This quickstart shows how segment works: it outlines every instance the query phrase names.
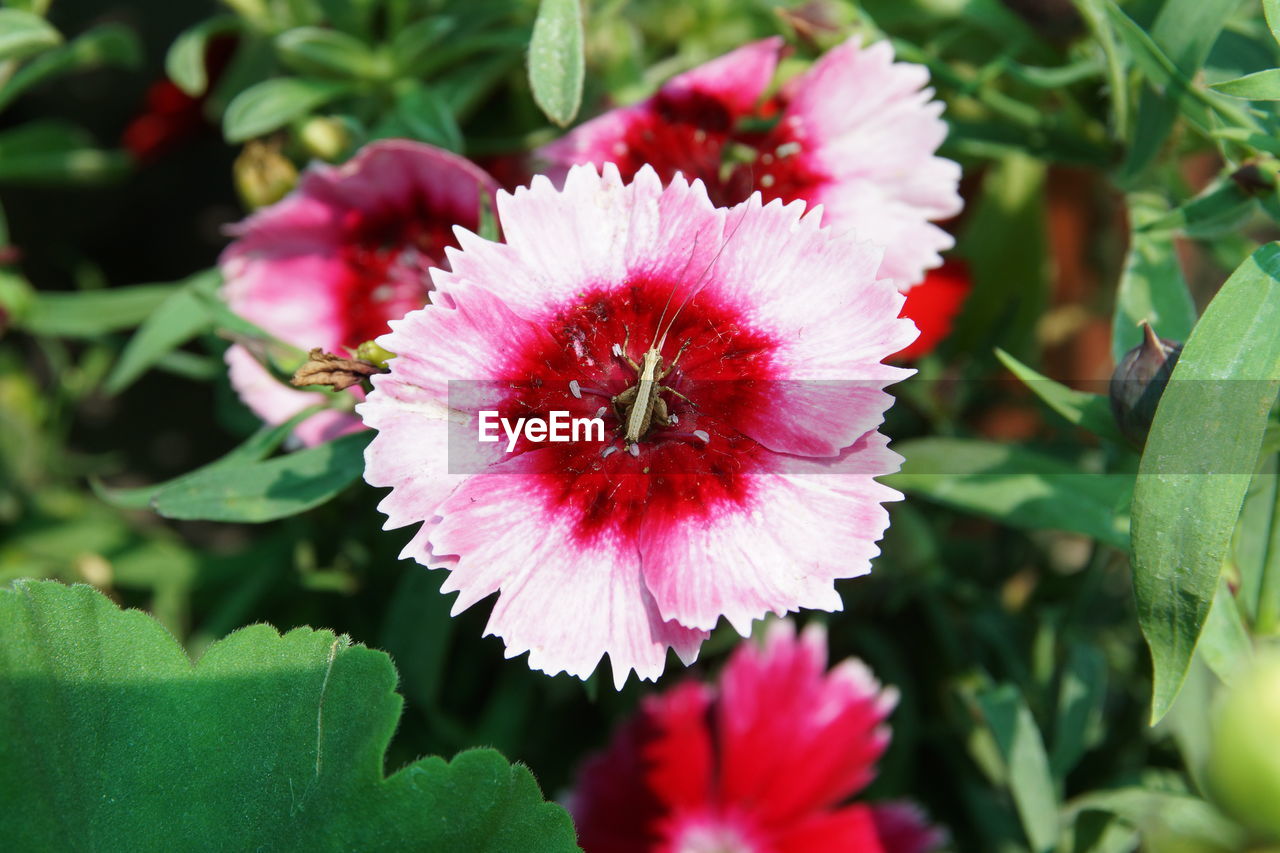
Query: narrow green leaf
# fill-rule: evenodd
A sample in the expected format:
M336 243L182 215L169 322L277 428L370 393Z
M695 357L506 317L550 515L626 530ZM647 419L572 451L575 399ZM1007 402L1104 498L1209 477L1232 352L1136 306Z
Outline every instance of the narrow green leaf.
M394 69L405 78L417 78L420 74L421 64L429 59L429 53L443 42L458 26L457 18L445 15L434 15L422 19L406 27L394 35L390 48Z
M346 93L349 85L342 82L288 77L265 80L246 89L234 98L228 106L223 121L224 135L228 142L236 143L269 133Z
M1239 597L1258 634L1265 636L1275 633L1280 624L1280 459L1273 454L1266 458L1251 484L1242 509L1240 521L1235 533L1234 554L1240 577Z
M1197 653L1201 655L1208 666L1223 683L1229 685L1233 684L1238 673L1247 667L1252 657L1252 644L1242 618L1235 598L1225 578L1221 578L1197 646Z
M529 48L529 79L535 101L551 121L563 127L571 123L580 108L585 74L582 14L579 0L540 0Z
M1253 211L1254 197L1233 180L1225 179L1214 184L1192 200L1165 214L1154 218L1139 227L1141 233L1150 234L1180 232L1195 238L1213 238L1238 229L1243 220Z
M1262 0L1262 5L1266 22L1273 37L1280 44L1280 0Z
M459 153L463 151L463 135L447 102L431 87L415 83L406 87L397 99L395 114L411 138Z
M1039 397L1043 402L1073 425L1079 426L1099 436L1118 443L1124 442L1116 427L1107 398L1099 394L1075 390L1050 379L1022 363L998 347L995 354L1001 363Z
M1091 810L1115 814L1136 828L1143 828L1157 820L1171 831L1191 839L1206 841L1224 850L1237 850L1243 842L1243 833L1237 826L1201 798L1190 794L1131 787L1090 793L1068 803L1068 813L1072 815Z
M1280 69L1269 69L1211 85L1212 89L1228 96L1242 99L1270 101L1280 100Z
M200 850L400 850L556 853L576 850L574 828L563 807L545 802L531 773L489 749L463 751L449 762L437 757L421 758L385 777L386 752L402 710L395 669L386 655L328 631L299 627L282 636L268 625L252 625L210 645L196 665L158 621L136 610L123 611L92 587L26 580L0 592L0 788L7 807L0 811L0 835L12 850L92 849L141 851Z
M983 179L982 191L962 238L966 258L971 259L974 287L959 317L951 340L958 351L987 350L994 342L1015 354L1026 355L1032 345L1035 325L1043 314L1048 289L1047 236L1045 213L1045 163L1023 154L1007 154L994 164Z
M1108 12L1118 33L1129 47L1134 60L1148 81L1139 100L1133 137L1122 173L1129 180L1142 173L1158 153L1180 112L1200 113L1198 101L1203 95L1189 83L1202 66L1227 19L1239 4L1234 0L1168 0L1161 6L1149 35L1136 26L1111 0L1105 0ZM1202 128L1209 126L1202 115L1197 121Z
M118 394L169 353L212 325L212 318L203 299L194 291L198 288L216 288L221 280L217 269L199 273L170 295L142 324L126 346L103 388L109 394Z
M1162 717L1178 693L1210 607L1223 561L1255 466L1267 419L1280 385L1280 281L1280 245L1270 243L1256 251L1223 285L1188 339L1158 407L1141 462L1133 500L1132 559L1140 625L1150 647L1154 665L1153 723Z
M1162 216L1167 207L1159 197L1146 194L1129 195L1130 245L1118 288L1112 327L1112 356L1117 364L1130 349L1141 343L1142 334L1139 323L1147 321L1160 337L1184 342L1196 322L1195 308L1180 266L1171 235L1147 230L1148 226Z
M281 32L274 40L277 54L284 65L297 73L323 77L358 78L371 76L377 67L373 55L368 46L359 39L346 33L318 27L298 27Z
M280 446L298 424L322 409L320 405L305 408L283 423L276 425L264 425L244 442L224 456L204 466L173 479L152 485L129 488L114 488L105 486L95 478L90 480L91 489L103 500L116 507L127 509L147 509L160 492L179 485L190 478L202 476L213 470L224 467L237 468L266 458Z
M1095 645L1078 642L1071 645L1059 680L1057 706L1050 759L1050 765L1055 779L1064 779L1091 744L1091 739L1096 735L1106 697L1107 663L1102 653Z
M175 285L141 285L94 291L70 292L36 292L34 302L20 320L21 328L33 334L69 337L90 337L137 326L174 292Z
M29 12L11 8L0 8L0 61L20 60L49 49L61 43L63 38L59 32L42 18Z
M1060 831L1056 795L1042 738L1030 712L1017 689L1011 685L1002 685L977 695L978 701L1007 769L1007 784L1025 833L1034 853L1047 853L1055 847Z
M364 467L363 450L373 436L370 431L361 431L326 443L265 461L223 465L183 478L157 493L151 504L157 514L169 518L258 523L295 515L328 501L361 476Z
M172 82L190 96L198 97L204 94L208 86L206 63L206 54L209 43L218 36L238 32L240 28L240 19L234 15L219 15L204 20L184 31L173 41L166 55L165 62L166 73Z
M1044 454L1015 446L977 440L949 438L924 438L897 443L894 448L906 458L899 473L882 478L886 484L963 511L979 514L1012 526L1031 530L1050 529L1077 532L1118 547L1128 546L1127 519L1123 512L1132 478L1124 475L1093 474Z
M1111 136L1117 140L1126 141L1129 137L1130 120L1128 70L1114 30L1100 0L1075 0L1075 6L1092 31L1103 52L1106 64L1107 84L1111 116Z
M12 185L37 185L84 184L118 180L127 175L132 167L132 158L124 152L85 148L81 149L49 152L37 152L0 159L0 182Z

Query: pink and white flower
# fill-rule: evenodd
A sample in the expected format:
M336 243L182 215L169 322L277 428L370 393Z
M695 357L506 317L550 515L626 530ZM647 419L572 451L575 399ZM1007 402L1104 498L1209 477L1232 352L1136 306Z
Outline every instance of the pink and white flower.
M444 262L444 250L454 244L453 225L478 228L482 199L496 192L496 183L483 171L458 155L420 143L398 140L372 143L343 166L315 165L305 173L296 189L278 203L257 212L231 229L236 238L224 251L219 262L225 282L224 296L233 311L285 342L304 350L316 347L339 353L387 332L388 322L426 304L430 287L428 271ZM265 422L278 424L325 398L322 393L298 391L277 381L244 347L236 345L227 351L230 380L243 401ZM315 444L361 427L357 415L328 408L299 424L294 434L305 444Z
M789 621L771 625L761 648L749 642L737 646L715 686L692 681L644 701L639 712L622 726L606 749L585 764L569 803L585 853L851 853L929 853L945 839L914 804L847 802L871 781L890 736L886 721L898 697L892 688L882 688L862 662L849 658L828 671L826 636L821 626L811 625L798 637Z
M559 192L545 176L497 200L506 244L495 244L458 229L461 250L447 252L450 270L434 269L435 304L394 321L377 343L398 355L358 411L379 432L366 451L366 481L392 489L380 505L390 528L423 523L401 555L451 572L442 589L458 593L454 613L499 592L486 630L505 639L509 658L528 651L531 668L587 677L607 652L619 687L633 668L642 679L660 675L669 647L688 663L722 615L744 635L755 619L804 607L835 611L842 606L834 581L865 574L889 519L882 503L902 496L872 478L896 470L901 461L877 429L891 400L883 387L911 373L880 362L916 337L910 321L897 318L903 299L890 282L876 277L881 251L819 227L819 213L754 197L730 210L713 206L702 183L675 178L665 188L654 170L642 167L629 185L612 166L573 168ZM608 400L637 382L615 346L636 359L655 339L662 317L671 320L662 353L668 364L686 349L665 384L680 393L661 394L679 424L652 427L627 450L614 432L601 441L537 444L523 439L510 455L498 444L476 443L478 411L492 410L512 419L558 411L618 423Z
M904 290L922 279L925 270L941 264L940 252L954 245L951 236L930 221L946 219L961 211L958 164L934 155L946 134L941 102L933 101L926 67L896 61L887 41L863 47L857 35L819 58L807 72L785 83L776 97L762 103L778 63L783 41L776 37L755 42L669 80L654 96L638 104L609 111L541 149L540 155L552 165L552 175L562 175L571 164L613 162L627 180L647 163L666 181L678 173L702 179L717 204L734 204L758 189L764 198L824 205L823 224L886 247L881 277L891 278ZM773 127L762 132L757 126L776 117ZM725 164L730 152L747 162Z

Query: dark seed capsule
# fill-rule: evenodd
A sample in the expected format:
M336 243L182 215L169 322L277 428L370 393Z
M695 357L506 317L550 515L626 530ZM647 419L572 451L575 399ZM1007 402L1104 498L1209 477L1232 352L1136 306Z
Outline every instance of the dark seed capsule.
M1142 449L1152 423L1158 403L1182 349L1182 343L1173 340L1158 338L1149 325L1143 322L1144 341L1126 353L1117 366L1110 381L1109 393L1112 412L1119 429L1134 446Z

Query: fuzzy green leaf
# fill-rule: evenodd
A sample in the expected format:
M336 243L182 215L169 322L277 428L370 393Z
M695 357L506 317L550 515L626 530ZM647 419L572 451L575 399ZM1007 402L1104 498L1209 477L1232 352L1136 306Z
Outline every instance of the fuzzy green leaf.
M170 46L165 59L166 72L172 82L190 96L198 97L204 94L208 86L206 63L206 53L209 42L217 36L238 31L240 27L240 19L233 15L221 15L206 19L181 33Z
M265 624L242 629L209 647L195 666L161 624L142 612L121 610L92 587L21 581L13 589L0 591L0 798L0 835L13 850L308 850L575 851L573 825L562 808L545 802L531 773L491 750L464 751L450 762L429 756L384 777L385 754L402 708L394 668L386 655L326 631L298 628L282 636Z
M546 115L555 123L563 127L571 123L580 108L585 74L582 14L579 0L541 0L530 41L528 71L534 99Z

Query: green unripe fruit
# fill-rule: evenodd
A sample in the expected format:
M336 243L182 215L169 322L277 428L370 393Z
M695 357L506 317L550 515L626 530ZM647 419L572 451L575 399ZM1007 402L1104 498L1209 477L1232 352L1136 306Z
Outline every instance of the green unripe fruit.
M1280 841L1280 655L1273 654L1260 660L1253 670L1230 691L1222 705L1216 721L1208 772L1209 785L1215 799L1224 811L1254 832L1272 841Z

